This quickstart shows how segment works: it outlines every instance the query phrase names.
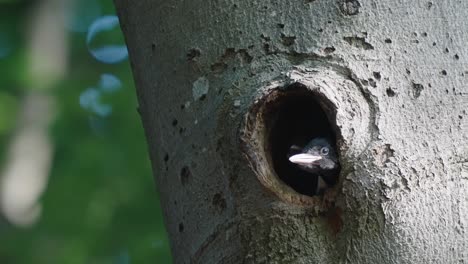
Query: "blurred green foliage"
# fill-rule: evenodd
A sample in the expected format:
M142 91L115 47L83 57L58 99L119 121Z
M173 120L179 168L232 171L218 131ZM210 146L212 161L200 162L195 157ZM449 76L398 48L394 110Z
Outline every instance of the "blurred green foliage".
M54 144L54 160L47 188L40 201L43 208L40 220L30 228L18 228L4 220L0 220L0 263L35 263L40 264L61 263L114 263L118 264L135 263L171 263L169 247L162 220L162 214L153 179L141 122L136 110L137 104L134 85L128 60L114 64L104 64L92 56L86 43L86 32L68 30L69 58L69 68L66 78L47 92L57 101L57 115L49 132ZM26 60L25 22L32 2L16 1L0 1L0 169L4 162L8 144L15 131L16 118L22 97L30 88L25 80ZM111 93L103 93L99 100L113 109L109 115L100 115L80 105L80 97L87 89L98 86L103 73L111 74L121 80L121 88ZM111 1L86 1L99 6L98 16L115 14ZM118 34L100 35L99 43L115 42L114 38L123 38ZM79 6L79 12L86 12L86 6ZM2 47L8 49L2 57Z

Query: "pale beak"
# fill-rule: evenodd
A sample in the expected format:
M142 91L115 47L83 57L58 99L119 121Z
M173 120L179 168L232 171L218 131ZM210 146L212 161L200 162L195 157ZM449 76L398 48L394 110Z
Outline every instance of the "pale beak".
M309 165L313 164L317 161L321 160L323 158L320 156L304 153L301 154L294 155L290 157L289 156L289 161L296 164L303 165Z

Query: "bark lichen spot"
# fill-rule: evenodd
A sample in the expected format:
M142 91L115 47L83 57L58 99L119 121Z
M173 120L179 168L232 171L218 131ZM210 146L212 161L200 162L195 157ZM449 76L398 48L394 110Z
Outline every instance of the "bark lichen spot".
M357 15L361 6L361 4L356 0L343 0L341 4L340 9L343 14L347 16Z
M209 90L209 82L207 78L205 77L200 77L193 83L192 90L193 98L195 101L205 97Z

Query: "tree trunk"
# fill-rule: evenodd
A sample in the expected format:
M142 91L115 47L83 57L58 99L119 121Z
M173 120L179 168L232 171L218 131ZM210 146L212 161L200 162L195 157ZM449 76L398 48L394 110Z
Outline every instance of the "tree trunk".
M468 261L468 87L468 53L465 47L468 40L468 1L373 1L339 0L262 1L144 0L137 1L115 0L128 47L137 89L141 113L175 263L451 263ZM287 148L294 143L303 143L315 135L325 135L336 139L341 167L338 183L317 196L311 192L314 183L300 176L287 162Z

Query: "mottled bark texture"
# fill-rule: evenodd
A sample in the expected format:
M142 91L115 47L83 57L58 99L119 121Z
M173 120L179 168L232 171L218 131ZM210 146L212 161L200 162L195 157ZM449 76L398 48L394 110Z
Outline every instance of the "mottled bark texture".
M247 1L219 0L115 0L127 42L138 93L140 108L175 263L463 263L468 261L468 87L468 1L444 0L440 1L348 0ZM310 197L296 191L282 180L295 175L279 175L282 146L295 140L304 140L307 135L301 129L314 133L326 132L336 137L342 168L339 183L322 195ZM289 111L301 113L301 122L296 123ZM306 108L315 103L315 111Z

